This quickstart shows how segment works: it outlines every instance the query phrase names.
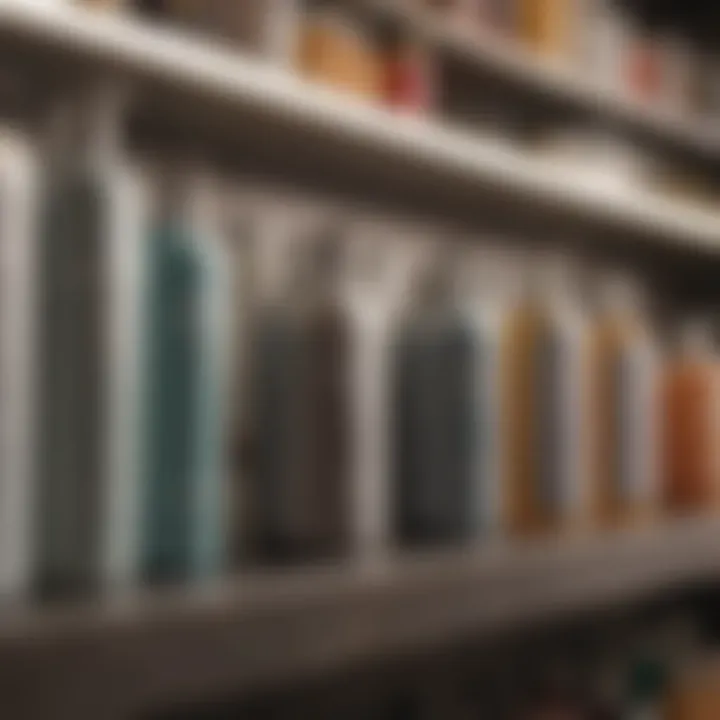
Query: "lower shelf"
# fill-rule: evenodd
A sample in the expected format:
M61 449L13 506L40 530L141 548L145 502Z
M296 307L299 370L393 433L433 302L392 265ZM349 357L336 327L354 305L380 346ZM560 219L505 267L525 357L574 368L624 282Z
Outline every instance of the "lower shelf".
M101 603L53 610L29 610L8 617L0 628L1 697L10 717L125 717L141 709L231 692L260 689L282 681L346 667L384 655L466 638L611 604L636 601L687 583L711 579L720 574L720 519L706 518L606 536L587 536L437 553L414 557L395 557L371 565L318 568L246 576L199 590L148 592Z

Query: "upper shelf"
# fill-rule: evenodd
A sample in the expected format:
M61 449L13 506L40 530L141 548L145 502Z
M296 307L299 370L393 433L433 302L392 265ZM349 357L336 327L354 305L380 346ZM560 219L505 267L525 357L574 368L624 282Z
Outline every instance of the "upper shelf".
M479 199L509 203L510 214L524 218L570 221L599 230L675 247L720 254L720 216L704 209L668 199L639 189L619 188L600 191L597 186L585 183L562 165L534 158L500 141L466 134L429 120L416 119L371 106L301 80L290 73L174 31L147 25L141 21L64 5L12 0L0 0L0 49L15 48L35 56L76 61L73 66L84 72L120 72L146 85L171 91L186 100L184 111L210 115L210 108L215 106L237 134L242 124L262 129L265 144L310 148L317 158L332 156L340 172L352 174L353 170L378 183L390 176L395 184L433 183L439 194L451 192L469 207L477 207Z
M489 33L481 37L478 29L442 18L438 13L406 0L360 0L368 10L378 15L390 18L411 29L442 53L462 61L468 66L491 74L509 86L535 93L636 129L658 140L667 142L678 148L720 160L720 135L716 123L700 119L692 120L670 110L648 104L616 89L592 80L572 67L543 58L516 43L504 40Z

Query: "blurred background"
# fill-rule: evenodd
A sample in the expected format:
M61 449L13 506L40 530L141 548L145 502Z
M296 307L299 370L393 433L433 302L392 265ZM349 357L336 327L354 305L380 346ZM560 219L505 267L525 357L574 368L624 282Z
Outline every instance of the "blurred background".
M11 718L197 718L411 720L716 720L720 715L720 350L720 213L720 62L718 8L701 2L567 0L0 0L0 708Z

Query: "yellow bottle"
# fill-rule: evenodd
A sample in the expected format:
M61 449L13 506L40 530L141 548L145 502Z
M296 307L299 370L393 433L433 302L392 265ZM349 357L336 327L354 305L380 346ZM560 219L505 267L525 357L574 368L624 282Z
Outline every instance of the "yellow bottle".
M586 519L588 504L588 464L589 348L587 326L571 288L570 277L562 265L549 263L540 268L511 315L503 334L503 441L507 521L510 531L517 534L551 530L566 530L582 525Z
M640 294L629 280L616 277L605 282L601 292L601 308L593 331L593 456L593 485L592 498L594 519L603 525L647 520L654 516L658 505L659 483L658 479L659 461L658 457L661 428L659 398L659 357L647 320L644 316Z

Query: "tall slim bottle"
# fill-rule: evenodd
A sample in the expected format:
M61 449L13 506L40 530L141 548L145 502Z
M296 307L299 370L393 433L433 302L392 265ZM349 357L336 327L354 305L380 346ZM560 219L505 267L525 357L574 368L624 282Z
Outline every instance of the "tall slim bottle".
M410 544L461 542L470 539L476 532L476 509L472 501L475 479L474 449L476 424L475 383L476 358L473 331L458 297L453 268L436 257L432 267L427 265L417 279L413 304L403 319L396 338L393 380L394 413L393 428L394 481L395 485L394 509L396 534L400 542Z
M118 148L119 96L111 90L97 89L58 108L53 117L47 161L37 257L37 451L36 455L37 533L37 582L42 593L77 593L104 584L126 584L134 580L137 555L137 428L139 326L141 271L139 246L145 222L142 183L125 162Z
M640 298L630 282L622 278L615 278L605 283L602 294L602 307L593 331L594 419L593 503L595 519L602 523L649 520L657 508L659 497L659 455L661 437L659 356L647 321L642 312Z
M227 412L226 398L229 387L229 317L230 287L211 185L194 171L178 170L162 177L154 225L147 247L148 274L146 340L145 413L142 564L144 576L151 581L167 582L213 576L223 569L226 557L226 520L227 478L224 436Z
M720 375L710 329L706 324L693 323L684 328L679 351L668 362L665 381L664 485L665 499L670 510L680 514L717 509L720 498L720 454L717 441L720 430Z
M253 265L257 282L249 330L247 399L248 403L240 445L242 458L243 554L253 561L288 560L296 553L294 491L298 456L297 427L301 420L299 387L300 323L295 291L298 250L290 241L292 219L279 208L272 208L258 218L253 245Z
M12 597L24 594L29 588L31 564L32 503L34 499L31 462L34 452L32 432L32 365L35 355L33 351L33 283L32 266L36 242L36 224L38 193L37 159L29 138L14 128L3 126L0 130L0 494L0 597Z
M351 380L350 375L350 325L346 302L342 295L342 276L345 261L342 228L333 223L323 228L311 238L302 280L301 361L302 374L301 389L302 418L300 428L301 445L300 490L298 495L300 536L310 553L320 556L338 556L348 552L351 540L351 474L349 461L351 448L350 417Z
M351 477L348 464L350 371L347 310L339 282L340 258L335 229L314 231L310 239L295 247L295 263L289 282L259 312L253 332L250 446L251 465L249 494L253 518L253 554L263 560L284 561L335 557L347 551L350 540Z
M475 362L473 383L474 393L474 430L473 453L474 478L471 504L475 518L475 530L482 539L496 538L503 533L506 501L503 490L503 474L504 462L500 446L503 424L501 384L503 361L503 329L507 319L508 296L512 292L513 278L499 258L481 250L471 254L469 249L467 267L470 274L464 308L473 336Z
M390 538L391 490L390 436L391 428L391 351L393 332L403 290L405 263L401 243L391 230L374 226L360 228L350 242L350 265L346 282L350 336L349 360L350 366L352 439L349 460L353 478L352 504L354 549L361 560L375 561L387 550Z
M228 467L230 478L228 498L227 527L227 562L233 566L241 563L246 555L249 530L249 517L245 482L247 470L245 457L246 445L245 433L249 420L250 407L249 396L252 382L250 344L253 316L258 297L258 279L253 254L255 243L261 243L263 211L268 212L260 198L248 188L232 188L223 194L222 211L223 232L228 244L230 320L229 337L229 371L228 393L231 400L226 419L229 430Z
M521 534L534 531L568 529L579 524L587 511L588 500L589 384L589 345L586 325L575 297L570 290L571 282L567 270L558 264L550 263L540 268L506 326L504 335L503 406L506 419L502 441L505 462L508 522L513 531Z

